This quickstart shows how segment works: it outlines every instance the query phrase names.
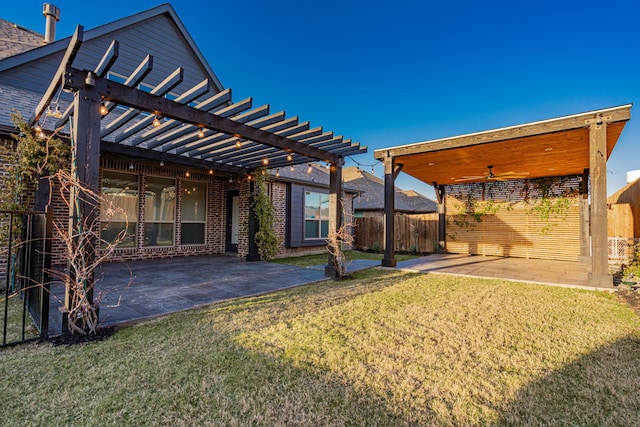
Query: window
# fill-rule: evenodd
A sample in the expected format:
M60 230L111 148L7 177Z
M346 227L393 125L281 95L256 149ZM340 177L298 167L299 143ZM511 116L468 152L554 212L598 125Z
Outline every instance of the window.
M100 225L101 247L105 248L111 244L116 244L118 248L134 248L136 244L136 234L138 214L138 175L109 171L104 171L102 182L102 196L100 211Z
M172 246L174 242L175 210L176 204L176 195L175 180L166 178L152 177L148 177L145 193L144 230L144 242L145 246Z
M304 239L318 239L328 237L329 221L329 195L307 191L305 193L305 209L304 232Z
M182 212L181 235L181 240L183 245L194 244L205 244L206 214L206 183L187 181L183 181L182 190Z

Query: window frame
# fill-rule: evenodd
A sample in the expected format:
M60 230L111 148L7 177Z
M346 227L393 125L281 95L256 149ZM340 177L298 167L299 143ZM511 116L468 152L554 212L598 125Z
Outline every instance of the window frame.
M148 220L147 199L147 190L150 181L156 179L160 180L173 181L173 185L174 191L177 191L177 178L173 177L158 176L152 175L147 175L145 178L145 197L143 221L143 233L142 246L148 248L163 248L176 247L176 235L177 213L178 204L177 195L174 195L173 217L171 221L167 220ZM166 224L172 224L171 244L148 244L147 241L147 225L156 224L160 227ZM157 233L161 233L159 229Z
M116 249L121 250L135 250L138 246L138 232L140 224L139 219L140 185L140 174L113 169L103 169L101 174L100 191L101 197L105 197L104 186L105 176L109 179L108 174L127 175L135 179L136 185L135 204L135 215L131 218L127 217L126 219L127 229L131 228L131 232L127 234L132 236L132 246L124 246L120 244L116 245ZM107 245L113 242L107 242L103 235L103 230L105 229L105 225L112 223L120 223L123 221L110 221L104 217L104 213L102 204L101 202L100 215L100 249L106 249Z
M323 241L328 238L329 230L329 210L328 206L329 202L329 194L308 189L304 189L303 216L303 228L302 233L303 241L307 242L318 241ZM311 195L319 196L318 214L318 218L307 218L307 210L308 208L307 197ZM307 237L307 222L313 222L317 223L318 235L313 237ZM322 214L323 199L326 199L327 206L326 211L326 219ZM323 236L323 224L326 223L326 228L327 232L326 236Z
M208 183L204 181L188 180L183 179L181 182L181 187L180 210L182 214L180 222L180 245L185 246L202 246L206 245L207 235L207 222L208 200ZM185 190L185 186L189 183L192 185L201 185L203 189L204 201L204 216L203 220L184 220L184 195L181 193ZM183 240L184 235L183 228L183 224L203 224L202 243L184 243Z

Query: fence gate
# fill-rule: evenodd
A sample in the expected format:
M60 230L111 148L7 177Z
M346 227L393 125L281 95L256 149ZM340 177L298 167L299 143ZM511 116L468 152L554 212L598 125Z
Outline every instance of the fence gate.
M2 337L0 347L12 345L48 336L49 301L50 297L50 280L49 273L51 264L52 209L48 207L46 212L24 211L0 211L0 276L0 293L2 300Z

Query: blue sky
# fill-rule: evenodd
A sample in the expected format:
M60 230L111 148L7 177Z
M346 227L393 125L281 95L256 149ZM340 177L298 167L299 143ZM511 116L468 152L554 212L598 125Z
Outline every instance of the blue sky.
M256 105L270 103L273 111L283 110L369 147L369 154L355 157L358 163L372 166L374 149L514 125L640 101L640 24L640 3L634 0L585 1L541 0L534 1L379 1L324 0L320 1L191 1L172 1L175 10L224 86L233 88L235 101L252 96ZM77 23L91 28L155 6L161 3L147 0L95 2L60 0L50 2L62 9L57 38L71 35ZM608 187L610 194L625 184L626 171L640 169L640 122L633 107L631 120L627 125L609 161ZM2 5L0 17L43 33L42 1L23 0ZM397 182L400 188L417 190L431 197L432 188L401 174ZM374 165L376 176L382 176L382 165Z

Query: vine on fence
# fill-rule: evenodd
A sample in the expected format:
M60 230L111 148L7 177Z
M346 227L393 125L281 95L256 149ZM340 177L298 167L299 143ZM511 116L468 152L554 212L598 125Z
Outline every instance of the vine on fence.
M554 219L563 220L573 205L578 192L572 180L576 177L570 176L566 177L553 177L537 178L515 181L519 184L520 190L515 186L514 181L502 182L473 183L461 185L450 186L448 193L460 204L451 206L453 212L460 212L450 216L453 224L460 228L473 229L477 223L481 223L486 215L494 215L503 210L512 210L517 203L524 203L527 207L525 214L535 216L545 224L539 231L543 234L547 233L557 224L550 221ZM455 234L450 236L455 239Z

